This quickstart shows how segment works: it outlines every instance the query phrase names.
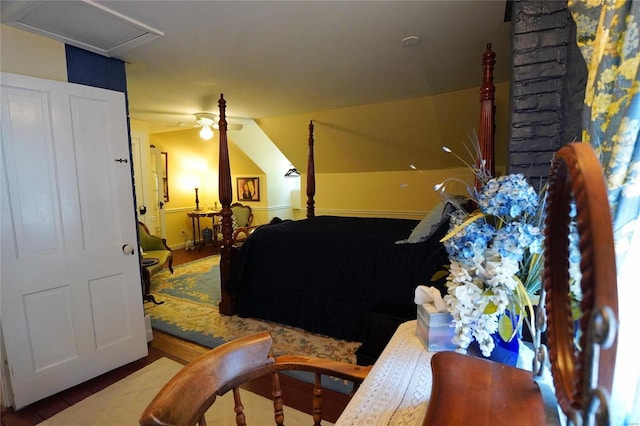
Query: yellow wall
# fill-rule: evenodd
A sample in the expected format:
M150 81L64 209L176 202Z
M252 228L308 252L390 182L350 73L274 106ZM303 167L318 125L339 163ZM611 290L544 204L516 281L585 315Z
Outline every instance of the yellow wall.
M260 127L301 172L306 172L307 156L308 124L311 119L314 124L315 155L316 173L344 173L390 171L405 171L411 163L421 170L442 169L461 166L459 162L440 149L445 145L461 153L465 152L463 145L469 142L469 135L478 129L480 105L478 87L465 90L433 96L322 111L283 117L266 118L257 120ZM509 83L496 84L496 164L504 166L507 160L507 146L509 130Z
M435 184L452 177L462 178L468 182L473 180L470 172L455 156L444 152L441 147L447 146L470 163L473 159L467 152L467 147L471 147L470 136L478 128L480 107L478 87L466 90L434 96L329 110L291 116L260 119L258 125L303 174L300 180L299 209L293 213L296 219L306 215L306 183L308 124L313 119L316 179L315 214L421 218L440 200L433 188ZM509 83L496 84L496 169L505 171L508 151L509 115ZM465 194L464 184L459 182L454 190L451 184L447 186L447 192Z
M397 172L351 173L329 173L318 175L316 179L316 214L326 214L342 216L370 216L421 219L441 200L440 196L434 189L435 185L441 183L447 178L457 178L473 183L473 176L468 168L451 168L451 169ZM465 184L451 181L446 184L447 194L457 194L468 195Z
M473 161L466 148L471 147L470 136L478 128L480 107L478 87L435 96L329 110L291 116L261 119L257 122L269 137L304 175L307 166L308 126L310 119L314 124L314 142L316 178L316 214L421 218L439 201L439 197L433 189L434 185L450 177L463 177L469 182L473 181L470 172L455 156L442 150L445 145L469 162ZM505 170L507 158L509 83L496 84L496 170ZM302 176L299 195L301 210L294 213L296 218L304 217L306 208L306 176ZM464 193L464 184L458 184L456 189L447 186L448 193Z
M2 24L0 24L0 71L60 81L67 81L66 58L64 44L60 42L52 40Z

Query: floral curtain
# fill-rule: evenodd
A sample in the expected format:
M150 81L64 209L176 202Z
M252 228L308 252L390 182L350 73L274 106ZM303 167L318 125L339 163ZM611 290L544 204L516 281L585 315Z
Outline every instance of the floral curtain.
M588 68L588 74L583 111L583 141L591 144L599 156L606 177L612 213L618 275L619 318L618 353L612 398L612 424L640 424L640 366L633 360L638 356L634 347L640 317L633 313L640 298L640 286L637 278L637 271L632 271L631 262L640 258L640 157L640 144L638 140L640 125L640 33L640 4L634 1L608 0L592 0L584 1L570 0L568 4L577 27L577 41Z

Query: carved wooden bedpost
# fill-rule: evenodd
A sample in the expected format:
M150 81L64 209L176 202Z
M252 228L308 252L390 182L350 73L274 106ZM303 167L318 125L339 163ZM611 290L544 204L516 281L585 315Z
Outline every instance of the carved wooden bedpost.
M484 166L477 164L478 167L484 167L485 171L495 177L494 150L495 122L495 107L494 103L495 95L495 87L493 81L493 71L495 63L495 54L491 49L491 43L488 43L486 52L482 55L483 75L483 79L480 91L480 96L481 108L478 140L480 148L481 157L485 162ZM476 182L477 189L480 182Z
M314 143L313 132L314 128L312 119L309 124L308 154L307 175L307 187L306 191L307 195L307 218L311 218L315 216L314 207L315 203L314 199L315 191L315 178L314 155Z
M232 242L232 211L230 207L232 200L232 188L227 136L226 107L226 103L222 93L219 100L219 113L220 111L219 126L219 197L222 208L221 213L221 224L222 240L220 265L221 283L221 300L219 304L219 313L226 315L233 315L236 311L236 300L228 291L228 286L230 282L231 270Z

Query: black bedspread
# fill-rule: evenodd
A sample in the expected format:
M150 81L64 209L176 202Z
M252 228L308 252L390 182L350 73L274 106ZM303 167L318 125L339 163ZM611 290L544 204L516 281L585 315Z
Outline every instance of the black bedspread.
M415 287L428 282L436 270L447 262L446 252L439 241L447 231L448 223L444 223L424 242L413 244L394 244L399 240L405 239L417 224L416 220L320 216L314 218L262 226L249 237L234 257L230 291L238 296L239 315L270 320L338 338L361 341L363 337L366 314L371 307L382 302L413 305Z

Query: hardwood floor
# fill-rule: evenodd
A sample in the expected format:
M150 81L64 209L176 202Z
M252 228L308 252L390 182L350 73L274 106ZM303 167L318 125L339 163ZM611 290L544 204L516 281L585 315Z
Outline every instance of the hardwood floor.
M183 249L173 250L173 265L176 266L180 264L186 263L205 257L220 253L219 247L215 246L211 244L207 244L201 248L188 251L186 251Z
M154 338L149 344L149 354L145 357L95 378L30 405L16 412L10 408L2 407L0 414L0 422L2 426L33 426L54 415L68 407L120 380L130 374L162 357L167 357L183 364L187 363L208 349L208 348L184 341L154 330ZM210 245L204 247L200 250L187 251L180 249L173 252L174 266L218 253L218 249Z

